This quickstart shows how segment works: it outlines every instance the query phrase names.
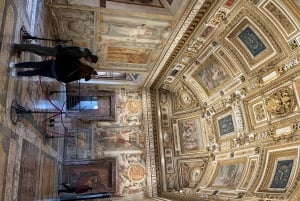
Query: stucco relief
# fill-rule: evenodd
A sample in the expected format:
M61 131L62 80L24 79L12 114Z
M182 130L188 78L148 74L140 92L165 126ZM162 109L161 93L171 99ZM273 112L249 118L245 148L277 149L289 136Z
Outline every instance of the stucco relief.
M268 111L271 116L271 117L275 118L278 117L285 116L293 112L296 107L296 98L293 89L292 89L288 87L284 87L274 92L274 93L267 97L266 102L267 111Z
M179 179L179 184L182 189L187 188L194 188L199 182L203 176L206 165L207 165L205 161L203 160L197 160L191 159L191 161L181 160L179 160L178 169L179 167L179 172L180 174L178 175Z
M181 112L181 111L194 108L198 106L199 104L196 98L188 88L183 85L177 90L177 91L174 95L175 99L173 99L174 101L174 107L175 113L177 112Z

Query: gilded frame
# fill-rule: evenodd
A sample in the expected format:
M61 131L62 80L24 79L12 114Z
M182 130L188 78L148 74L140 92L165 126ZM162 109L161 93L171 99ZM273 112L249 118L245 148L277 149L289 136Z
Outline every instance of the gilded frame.
M215 115L214 119L215 125L215 130L217 131L219 139L224 139L232 137L235 137L236 133L236 126L237 128L235 117L231 108L229 108L220 113Z
M259 186L256 192L257 193L262 193L260 192L271 194L285 193L292 192L288 190L293 188L293 183L294 175L297 175L297 169L299 156L298 146L296 147L278 151L268 151L267 154L267 163L260 181ZM285 161L293 161L293 162L289 168L289 173L288 178L284 178L289 180L284 181L285 183L284 187L283 188L282 184L278 186L274 185L274 180L277 178L278 172L280 168L280 163L284 162Z
M181 155L182 154L189 154L202 151L205 149L204 143L204 139L202 135L201 125L200 118L199 116L195 116L195 117L179 119L177 122L178 128L178 132L180 143L179 142L180 148Z
M240 158L240 159L231 160L218 162L218 163L213 176L210 182L209 186L215 188L216 188L233 189L231 190L237 189L240 185L243 175L245 171L245 167L246 167L244 158ZM231 173L234 172L234 174Z
M227 66L225 66L226 64L220 60L215 55L211 55L201 64L200 64L196 71L193 72L192 76L203 88L207 94L211 94L215 92L221 88L224 84L228 82L231 77L231 73L227 70Z

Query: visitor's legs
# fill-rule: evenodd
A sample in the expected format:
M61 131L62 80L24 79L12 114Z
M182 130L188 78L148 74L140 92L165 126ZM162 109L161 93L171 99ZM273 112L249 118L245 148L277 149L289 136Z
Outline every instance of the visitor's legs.
M36 54L40 56L56 56L56 52L57 52L55 47L47 47L34 44L14 44L12 48L13 48L13 53L16 54L20 54L22 51L27 52L31 52Z

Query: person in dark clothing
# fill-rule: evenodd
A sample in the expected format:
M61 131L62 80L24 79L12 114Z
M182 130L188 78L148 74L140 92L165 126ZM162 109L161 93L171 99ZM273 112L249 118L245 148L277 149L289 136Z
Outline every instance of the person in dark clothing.
M54 78L59 81L66 83L72 82L77 80L84 79L87 81L91 79L92 75L97 75L97 72L90 66L81 62L81 61L74 57L63 56L59 56L55 58L57 59L48 60L37 62L27 62L17 63L12 67L19 68L32 68L32 70L19 71L15 74L18 76L42 76L47 77Z
M11 48L12 48L12 55L16 55L20 56L21 52L31 52L43 57L46 56L51 56L55 57L59 55L60 56L70 56L78 58L78 59L83 58L88 61L93 63L97 63L98 59L98 56L92 54L92 52L87 48L80 47L78 46L62 45L58 45L54 47L40 46L42 45L32 44L13 44Z
M61 184L66 188L64 189L62 189L58 191L58 195L59 194L63 192L70 193L74 193L79 194L84 193L90 191L92 191L92 188L88 185L80 185L70 186L64 183Z

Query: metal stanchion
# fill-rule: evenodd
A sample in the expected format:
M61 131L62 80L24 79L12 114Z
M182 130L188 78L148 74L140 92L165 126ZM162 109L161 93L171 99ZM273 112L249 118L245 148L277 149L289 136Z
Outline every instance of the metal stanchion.
M57 112L51 111L33 111L29 109L27 109L23 106L19 104L18 104L16 100L13 100L11 104L10 113L10 118L13 124L16 124L22 120L26 115L42 113L47 114L63 114L66 112L61 111ZM45 133L45 138L57 138L52 135L49 135L46 131Z
M29 43L33 40L39 40L52 41L58 43L71 43L72 45L72 39L68 40L61 39L57 38L53 39L45 38L34 36L33 36L27 32L24 26L22 26L20 30L21 41L24 43Z

